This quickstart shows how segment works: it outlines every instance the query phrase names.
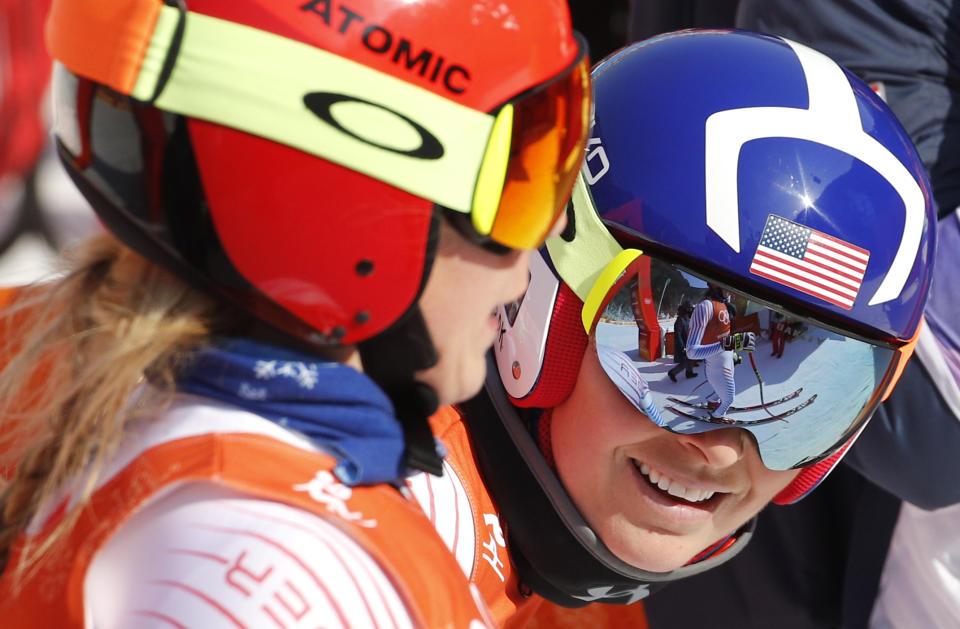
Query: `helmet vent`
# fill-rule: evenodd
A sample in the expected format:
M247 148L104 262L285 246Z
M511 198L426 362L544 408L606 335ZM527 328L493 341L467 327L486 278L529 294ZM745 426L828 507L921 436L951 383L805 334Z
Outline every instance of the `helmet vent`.
M357 263L355 268L358 275L363 276L368 276L373 272L374 268L374 263L369 260L362 260Z

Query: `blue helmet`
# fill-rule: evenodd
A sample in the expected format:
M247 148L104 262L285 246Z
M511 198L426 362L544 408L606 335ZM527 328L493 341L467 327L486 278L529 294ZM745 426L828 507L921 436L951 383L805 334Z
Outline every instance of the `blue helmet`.
M924 168L906 132L877 95L865 84L821 53L784 39L741 31L688 31L661 36L630 47L598 64L593 73L596 98L594 128L583 175L598 214L612 232L634 237L648 249L676 256L675 261L793 308L810 317L868 337L896 343L911 340L922 315L934 247L932 202ZM854 245L865 254L866 268L855 295L844 299L791 284L757 271L756 251L766 232L768 239L782 227L771 215Z
M595 601L630 602L646 595L650 586L699 572L729 558L742 544L667 574L646 572L624 563L606 549L576 510L523 426L537 411L557 405L570 395L585 348L616 288L643 266L650 284L650 258L671 266L675 273L748 296L753 306L787 313L840 342L850 338L872 362L859 403L828 443L786 465L804 470L774 501L788 503L807 493L835 465L897 379L918 334L930 281L935 242L935 216L929 182L913 144L890 110L868 86L824 55L783 38L736 30L690 30L656 37L620 50L599 63L592 73L595 113L585 161L574 191L566 231L546 244L532 264L530 289L522 300L500 312L502 334L494 350L496 367L486 386L486 406L475 400L466 415L486 479L510 527L511 548L522 577L535 591L565 606ZM663 296L641 291L632 308L643 337L642 318L656 332ZM819 403L797 404L797 419L831 408L823 394ZM653 419L648 395L634 404ZM802 266L823 252L818 270ZM742 542L749 536L750 524L736 534ZM503 440L510 440L516 448L504 454Z

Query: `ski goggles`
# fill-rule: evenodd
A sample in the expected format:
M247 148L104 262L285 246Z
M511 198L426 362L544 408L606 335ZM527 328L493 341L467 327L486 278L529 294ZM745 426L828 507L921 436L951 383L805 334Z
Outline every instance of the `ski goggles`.
M754 437L764 466L778 471L806 466L830 456L857 434L898 378L913 345L897 348L871 343L822 326L734 290L725 289L666 261L630 249L622 251L598 278L584 305L584 325L593 334L599 363L617 389L654 423L675 433L688 434L733 427L745 429ZM723 338L750 332L756 336L755 351L724 349Z
M77 75L96 81L132 98L170 112L212 122L263 137L353 169L467 216L477 236L509 248L528 249L541 245L565 206L583 156L590 119L589 63L584 40L578 36L580 54L562 73L486 113L470 108L382 72L303 43L243 25L186 10L181 1L175 7L158 0L54 0L47 24L47 40L53 57Z

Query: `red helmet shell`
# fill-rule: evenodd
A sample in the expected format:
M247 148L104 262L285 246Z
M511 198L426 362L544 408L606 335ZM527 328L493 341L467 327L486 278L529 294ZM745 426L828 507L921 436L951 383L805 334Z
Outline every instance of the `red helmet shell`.
M383 330L401 316L415 300L423 281L433 203L323 159L243 132L199 120L190 120L189 129L212 219L226 253L239 272L262 293L322 333L329 334L338 329L342 343L358 342ZM348 3L320 0L278 3L271 0L193 0L189 10L254 27L325 49L419 86L476 110L487 111L563 71L578 55L566 3L554 0L456 2L451 0L354 0Z

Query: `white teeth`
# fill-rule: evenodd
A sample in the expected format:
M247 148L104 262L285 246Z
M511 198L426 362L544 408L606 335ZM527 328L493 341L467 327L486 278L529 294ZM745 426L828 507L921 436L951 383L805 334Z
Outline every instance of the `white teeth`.
M681 498L685 498L688 490L685 487L674 484L667 490L667 493L676 497Z
M651 483L656 484L660 478L660 473L655 470L653 470L648 467L648 472L645 473L649 478Z
M712 497L716 492L711 490L687 488L652 468L647 464L641 462L638 467L641 474L648 478L649 482L670 495L683 499L690 502L698 502L706 500Z

